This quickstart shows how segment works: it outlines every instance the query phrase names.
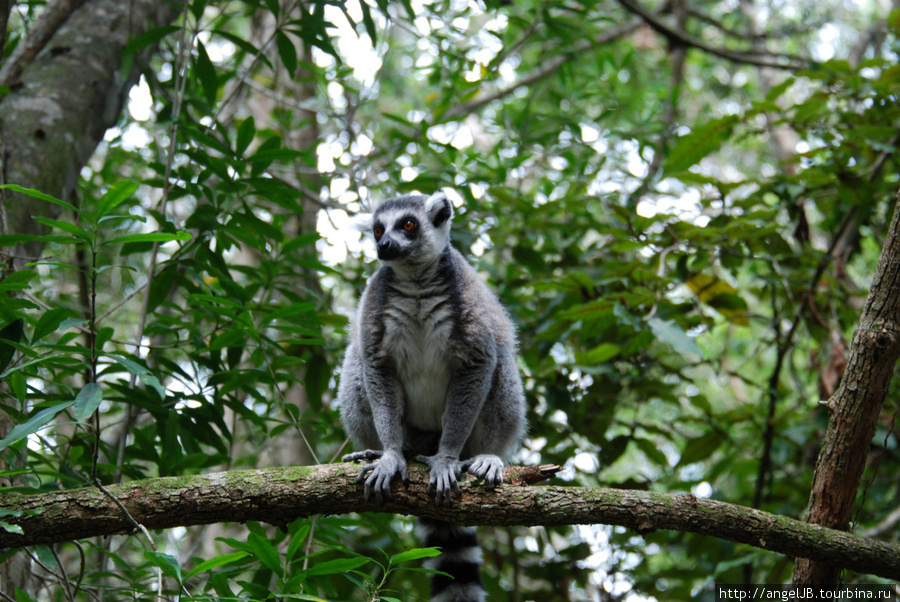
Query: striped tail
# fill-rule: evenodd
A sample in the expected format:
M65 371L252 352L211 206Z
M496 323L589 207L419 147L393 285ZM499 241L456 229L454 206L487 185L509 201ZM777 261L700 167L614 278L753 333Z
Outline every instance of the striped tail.
M476 534L475 528L458 526L432 519L419 518L417 532L425 547L441 547L441 555L426 561L426 568L443 572L453 576L433 575L432 580L431 602L485 602L486 594L479 572L482 561L482 552Z

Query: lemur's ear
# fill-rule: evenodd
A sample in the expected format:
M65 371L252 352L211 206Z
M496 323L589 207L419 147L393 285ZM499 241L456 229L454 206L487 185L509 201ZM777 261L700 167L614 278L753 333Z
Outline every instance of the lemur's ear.
M454 214L452 206L446 194L442 191L438 191L429 197L425 202L425 209L434 227L439 227L452 219Z
M358 213L351 218L350 226L354 229L363 232L367 232L371 231L374 225L374 214L367 212L365 213Z

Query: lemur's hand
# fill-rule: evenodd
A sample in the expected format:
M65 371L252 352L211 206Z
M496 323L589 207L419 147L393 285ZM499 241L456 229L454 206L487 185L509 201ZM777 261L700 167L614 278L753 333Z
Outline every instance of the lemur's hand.
M491 454L482 454L469 459L463 462L461 468L479 480L483 479L486 490L491 490L495 488L503 482L503 474L504 462L499 456Z
M438 454L431 456L417 456L414 460L428 465L430 469L430 479L427 492L435 495L436 506L451 505L453 496L461 496L461 490L458 481L464 469L459 459L451 456Z
M391 483L396 475L400 476L404 486L409 486L407 463L402 454L394 451L366 450L367 451L350 454L343 457L343 461L375 460L375 462L364 467L357 479L357 483L365 483L364 494L364 500L370 501L374 492L375 500L380 504L394 500L390 489Z

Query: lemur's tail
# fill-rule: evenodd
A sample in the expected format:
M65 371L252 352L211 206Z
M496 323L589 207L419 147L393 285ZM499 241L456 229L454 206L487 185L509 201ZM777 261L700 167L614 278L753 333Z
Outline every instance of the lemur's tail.
M432 519L420 518L417 531L425 547L441 547L440 555L425 562L427 568L449 574L453 578L442 575L432 575L431 602L485 602L486 593L480 577L480 569L482 562L482 552L476 534L475 528L458 526Z

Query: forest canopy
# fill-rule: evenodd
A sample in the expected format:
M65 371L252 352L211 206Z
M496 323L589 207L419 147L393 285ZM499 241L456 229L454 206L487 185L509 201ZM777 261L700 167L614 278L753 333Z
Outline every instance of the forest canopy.
M551 485L692 496L845 530L894 547L900 544L900 400L890 378L900 349L897 311L866 300L885 275L893 259L891 228L900 180L900 6L876 0L732 0L464 1L310 0L224 1L0 0L0 500L93 487L99 491L147 479L333 463L350 448L334 401L349 318L376 261L372 236L353 229L354 216L393 196L444 190L455 205L452 241L505 304L519 331L519 367L525 381L529 430L516 464L560 466ZM286 524L223 522L3 550L0 595L3 600L196 599L419 600L428 597L420 550L409 517L364 512L303 518ZM790 583L813 579L792 557L697 532L592 525L482 527L485 584L493 600L713 600L713 583ZM872 332L882 333L878 383L856 406L847 401L857 382L844 378ZM831 582L888 584L887 579L814 564ZM821 482L840 464L853 473L833 486L843 502L823 508ZM851 438L858 452L842 465L827 450ZM0 530L16 534L21 511L2 509Z

